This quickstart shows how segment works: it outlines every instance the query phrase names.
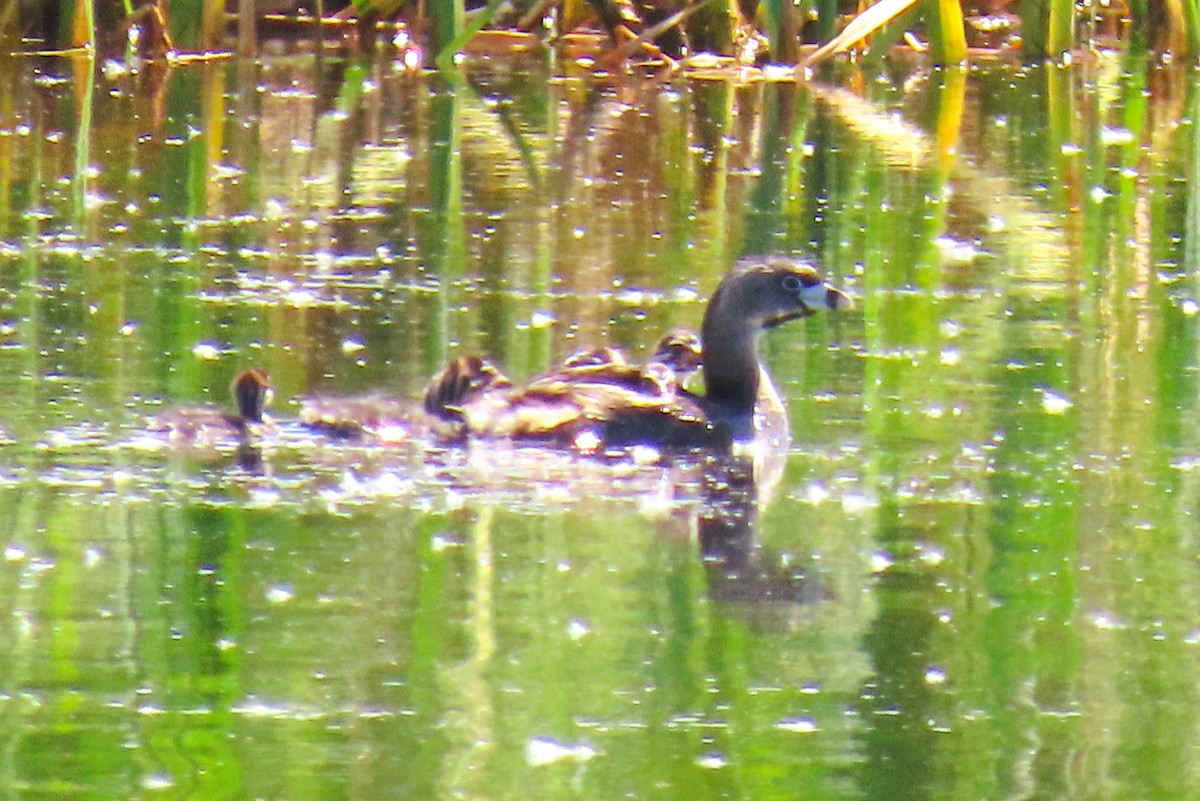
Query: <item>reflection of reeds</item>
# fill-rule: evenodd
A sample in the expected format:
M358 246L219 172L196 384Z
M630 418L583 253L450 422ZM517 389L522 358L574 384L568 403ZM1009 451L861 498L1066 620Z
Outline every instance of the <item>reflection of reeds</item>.
M80 230L87 230L87 210L89 189L90 163L90 144L92 136L93 100L95 83L91 77L93 62L90 58L74 58L72 62L76 77L74 84L78 89L78 113L79 125L75 145L73 196L75 221Z
M73 5L70 43L74 47L92 46L96 40L96 35L94 9L92 0L77 0Z
M991 234L1010 251L1028 255L1013 267L1033 278L1038 275L1049 284L1056 281L1068 259L1066 245L1056 216L1041 208L1007 176L975 166L967 154L959 153L950 160L949 168L955 180L955 195L963 202L970 202L980 215L987 216L1001 208L1005 224ZM937 140L893 114L886 114L855 94L847 91L813 84L811 88L814 95L828 105L845 125L870 144L891 167L908 170L936 169L957 146L956 140L941 135ZM938 120L948 121L961 114L962 95L957 97L958 110L953 106L944 106Z
M982 4L955 0L879 0L871 4L852 0L813 0L818 24L802 27L804 4L767 0L757 22L770 43L773 62L795 64L801 44L818 45L817 61L871 37L873 46L885 51L908 29L927 41L930 58L939 63L959 63L966 57L969 28L963 14L979 10ZM51 4L12 0L0 6L0 31L21 29L54 45L69 42L78 47L116 46L130 26L143 27L142 46L159 55L164 41L190 54L225 46L225 0L156 0L103 4L95 0L72 0ZM1031 60L1104 48L1123 38L1132 50L1151 48L1178 55L1200 53L1200 2L1189 0L1092 5L1086 14L1076 9L1074 0L1026 0L1016 5L1022 53ZM461 52L476 35L502 17L503 0L489 0L485 7L467 11L462 0L428 3L402 3L397 0L319 0L305 19L295 11L297 3L239 0L236 49L245 56L257 51L256 21L269 13L287 9L294 24L306 19L318 41L322 36L322 19L332 27L345 27L346 17L357 16L365 28L363 36L373 39L378 20L400 18L406 30L429 32L428 48L442 68L453 68L455 52ZM742 15L752 11L731 0L713 3L667 4L642 20L644 37L678 36L677 27L686 27L692 50L732 54L751 38L752 27ZM560 22L566 30L594 19L594 5L545 1L524 4L520 21L500 22L524 31L558 4ZM609 26L621 16L614 4L604 5ZM618 53L628 49L628 41L614 47ZM620 27L622 38L635 34ZM48 13L41 5L57 9Z

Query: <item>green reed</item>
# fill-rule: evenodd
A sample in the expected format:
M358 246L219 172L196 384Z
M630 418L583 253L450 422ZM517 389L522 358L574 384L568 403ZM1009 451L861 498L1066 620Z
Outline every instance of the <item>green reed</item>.
M20 32L41 37L50 42L80 47L118 40L120 30L134 24L154 30L164 26L178 49L187 53L226 47L226 0L62 0L51 8L9 1L0 5L0 34ZM405 4L397 0L320 0L311 7L317 27L320 18L348 6L366 19L395 18L429 32L430 46L440 67L453 66L454 58L480 30L494 24L504 0L490 0L484 7L468 12L464 0L432 0L424 4ZM772 59L783 64L797 61L796 45L803 40L823 43L832 41L859 5L851 0L805 0L799 3L765 0L759 22L771 45ZM1135 50L1151 49L1184 55L1200 53L1200 0L1127 0L1125 32L1128 47ZM938 63L958 63L966 57L964 10L971 7L963 0L923 0L908 13L898 12L869 31L872 48L883 53L906 30L915 30L929 40L932 58ZM1029 59L1058 58L1064 53L1093 44L1088 20L1082 20L1072 0L1020 0L1015 9L1021 18L1023 55ZM739 14L735 0L707 3L683 23L695 49L729 52ZM242 52L250 52L245 38L263 7L251 0L238 4ZM812 12L817 24L804 30L802 23ZM878 0L868 8L900 4L893 0ZM568 18L570 3L561 0Z
M928 0L925 11L931 51L938 64L958 64L965 60L967 53L963 15L959 0Z
M771 51L773 58L783 63L795 63L798 59L797 45L798 41L798 29L801 21L807 17L809 7L812 5L811 0L800 3L795 3L788 0L766 0L764 6L765 12L765 32L769 38Z
M1200 0L1168 0L1163 5L1167 20L1165 33L1166 41L1158 44L1160 48L1192 54L1200 53ZM1164 26L1156 25L1151 18L1154 4L1143 1L1131 4L1131 11L1135 13L1135 25L1144 20L1145 29L1152 31Z
M72 46L94 45L96 38L95 15L94 0L78 0L74 5L72 17L72 29L71 42Z
M1185 16L1185 22L1190 52L1195 53L1200 52L1200 0L1181 0Z
M224 13L225 5L223 0L173 0L167 8L163 8L163 14L169 14L167 21L170 32L177 46L186 50L202 50L214 48L221 44L224 36Z

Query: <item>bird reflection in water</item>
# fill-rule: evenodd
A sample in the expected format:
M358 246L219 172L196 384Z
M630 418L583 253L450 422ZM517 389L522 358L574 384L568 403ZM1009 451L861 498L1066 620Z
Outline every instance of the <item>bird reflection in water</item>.
M759 483L753 459L732 457L714 460L706 468L704 474L703 501L698 511L697 527L700 552L704 562L710 597L714 600L759 608L769 606L778 611L781 606L793 610L813 606L829 597L818 572L804 565L788 564L760 543L757 530L760 507Z

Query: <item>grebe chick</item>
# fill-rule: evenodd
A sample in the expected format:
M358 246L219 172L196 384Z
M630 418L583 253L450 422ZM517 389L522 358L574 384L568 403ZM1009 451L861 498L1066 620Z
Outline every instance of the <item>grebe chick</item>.
M425 412L434 417L445 420L456 420L460 418L458 410L463 404L483 393L491 390L511 388L512 384L491 362L481 356L472 355L456 358L442 371L432 378L425 391L422 405Z
M669 370L669 378L673 383L672 390L685 388L689 378L701 369L703 361L703 351L700 337L691 330L680 328L672 331L659 340L652 355L645 368L649 372L659 364Z
M302 403L299 416L302 424L318 432L341 439L378 441L388 443L398 442L416 435L431 433L443 438L454 438L460 423L457 407L487 390L511 387L511 383L489 361L477 356L457 357L429 381L421 404L380 394L349 397L317 397L305 399Z
M231 383L231 391L235 401L235 411L230 412L211 407L187 407L164 411L151 420L148 430L166 433L170 441L202 446L212 445L235 438L245 440L254 427L270 425L263 411L274 395L267 372L259 368L253 367L239 371Z
M567 369L594 367L608 365L616 365L623 366L627 364L627 360L624 354L620 349L610 346L597 346L574 351L563 361L562 368Z

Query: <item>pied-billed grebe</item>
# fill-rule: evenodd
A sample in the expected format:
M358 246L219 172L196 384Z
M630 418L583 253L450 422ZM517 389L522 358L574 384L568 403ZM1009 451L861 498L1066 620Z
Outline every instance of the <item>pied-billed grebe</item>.
M164 411L150 421L149 427L151 431L165 433L170 441L199 446L208 446L235 439L243 439L249 435L253 426L269 424L263 412L274 394L267 373L259 368L248 368L237 373L231 384L231 391L235 401L235 411L230 412L211 407L187 407Z
M810 316L823 307L833 309L848 305L849 299L844 293L823 282L815 269L809 265L778 257L768 257L741 261L723 280L710 300L702 323L703 361L702 369L706 391L704 405L711 418L729 423L735 430L750 423L758 400L763 374L758 351L760 336L764 331L789 321Z
M644 366L627 364L619 352L597 349L572 358L561 367L516 389L485 359L474 356L457 358L431 381L421 406L385 397L309 400L301 408L301 422L328 433L396 441L422 432L445 438L469 437L544 441L592 451L604 445L646 444L679 447L713 445L752 437L763 427L764 415L787 428L782 406L757 355L761 332L788 321L810 316L823 307L836 309L849 303L845 294L823 282L814 267L778 256L742 260L725 276L706 307L700 340L689 332L672 332L657 345L655 356ZM703 370L706 393L700 396L684 389L684 379L698 368Z
M822 307L834 309L849 303L844 293L824 283L813 267L782 257L743 259L727 274L708 303L704 317L699 355L685 341L660 347L660 354L679 357L691 351L684 365L701 364L706 390L702 397L682 389L673 370L668 378L654 378L655 368L639 369L625 381L614 370L598 368L595 374L559 372L516 390L481 393L458 406L466 434L486 438L538 439L592 450L601 445L653 444L673 447L710 445L754 437L759 428L754 411L766 394L783 409L758 358L758 342L763 331L788 321L812 315Z

